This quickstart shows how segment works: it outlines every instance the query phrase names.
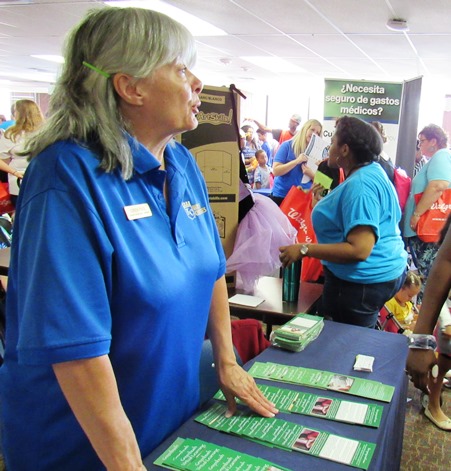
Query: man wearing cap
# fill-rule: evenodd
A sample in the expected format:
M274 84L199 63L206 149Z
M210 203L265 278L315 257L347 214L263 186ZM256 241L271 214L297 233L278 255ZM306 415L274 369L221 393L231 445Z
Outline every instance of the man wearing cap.
M274 139L281 143L290 139L293 138L297 131L297 129L301 122L301 116L298 114L293 114L290 118L288 125L288 130L276 129L272 129L265 126L254 119L248 119L249 121L253 121L259 128L272 133Z

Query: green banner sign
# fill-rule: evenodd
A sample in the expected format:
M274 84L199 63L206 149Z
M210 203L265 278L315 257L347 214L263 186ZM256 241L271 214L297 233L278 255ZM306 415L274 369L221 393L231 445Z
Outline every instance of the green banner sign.
M345 115L357 117L366 121L378 121L386 123L398 124L402 91L402 83L377 82L346 80L339 80L325 79L325 93L324 116L324 120L332 120Z

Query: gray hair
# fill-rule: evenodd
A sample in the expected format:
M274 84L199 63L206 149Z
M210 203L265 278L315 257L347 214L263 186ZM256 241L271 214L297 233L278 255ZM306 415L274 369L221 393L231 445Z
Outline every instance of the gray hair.
M100 155L100 167L108 172L120 166L124 179L131 178L133 171L133 161L131 151L125 132L133 133L130 123L125 122L118 108L119 99L113 85L112 76L119 72L128 74L137 79L148 77L158 68L179 59L189 68L194 65L196 54L194 39L185 27L163 14L154 11L137 8L122 8L106 7L101 9L91 10L78 26L72 30L67 39L65 47L65 63L60 77L57 82L50 101L50 117L40 132L28 142L26 150L32 158L56 141L72 138L81 144L91 147ZM85 66L83 62L93 65L95 69Z

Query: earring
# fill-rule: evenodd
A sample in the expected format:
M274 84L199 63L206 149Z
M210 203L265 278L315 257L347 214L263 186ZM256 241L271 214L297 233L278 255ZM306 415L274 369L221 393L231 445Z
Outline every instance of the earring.
M341 155L337 156L336 163L338 167L341 167L339 163L339 160L341 156L339 156Z

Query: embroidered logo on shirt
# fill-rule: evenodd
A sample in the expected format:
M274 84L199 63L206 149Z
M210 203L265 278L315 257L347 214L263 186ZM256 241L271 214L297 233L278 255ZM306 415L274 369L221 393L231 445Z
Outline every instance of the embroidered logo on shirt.
M184 201L186 202L182 202L182 206L184 209L188 217L193 220L197 217L207 212L206 206L202 208L200 204L194 204L192 205L190 201Z

